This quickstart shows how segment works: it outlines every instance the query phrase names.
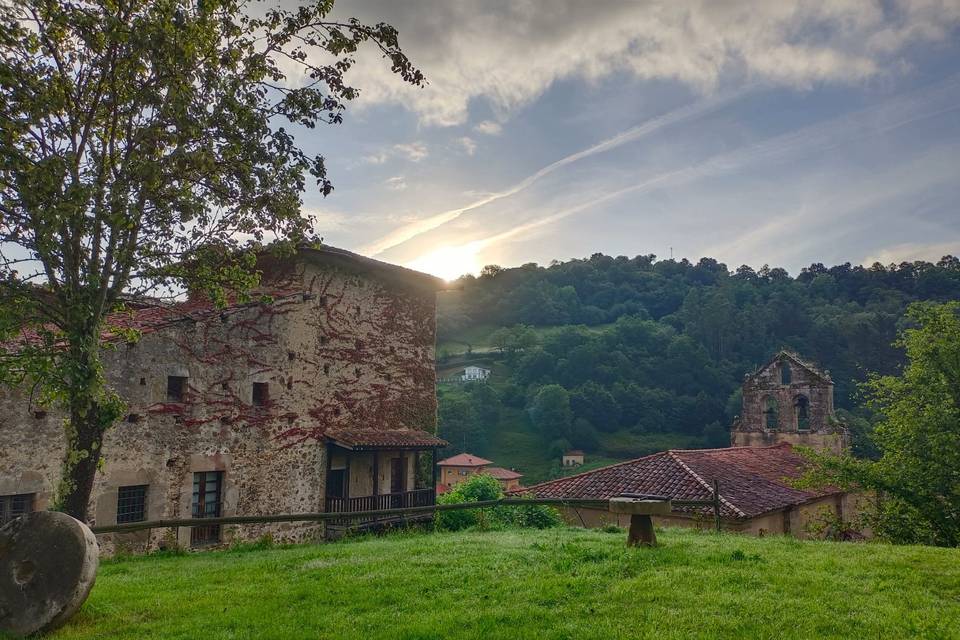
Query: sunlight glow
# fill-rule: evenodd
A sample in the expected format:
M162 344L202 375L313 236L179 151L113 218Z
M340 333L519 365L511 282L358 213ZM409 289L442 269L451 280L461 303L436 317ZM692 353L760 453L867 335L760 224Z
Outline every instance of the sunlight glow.
M413 260L406 264L409 268L428 273L448 281L454 280L460 276L466 274L476 275L481 269L478 253L480 247L473 243L457 246L442 246Z

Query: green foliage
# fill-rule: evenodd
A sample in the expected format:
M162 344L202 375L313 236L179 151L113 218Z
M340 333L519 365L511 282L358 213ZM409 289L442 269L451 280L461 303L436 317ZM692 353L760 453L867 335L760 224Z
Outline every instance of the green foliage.
M569 440L573 418L570 406L570 398L568 392L561 386L553 384L541 387L532 401L529 408L531 420L544 436L548 438L565 438Z
M376 48L404 81L418 86L425 80L402 53L392 26L329 19L333 1L324 0L289 9L265 7L254 12L241 0L162 0L147 2L19 0L0 3L0 272L0 338L16 340L20 349L5 350L0 365L0 382L39 389L39 400L58 404L68 416L67 447L59 499L67 513L84 520L105 430L122 414L122 405L104 382L99 356L105 336L132 340L136 335L111 325L110 316L131 299L153 304L189 288L222 305L232 296L242 300L259 279L254 260L266 243L282 255L298 244L315 242L311 218L301 212L301 194L311 179L326 196L331 190L323 156L307 154L297 143L291 129L338 123L357 90L345 81L356 52L366 42Z
M807 481L829 482L879 491L883 497L871 523L879 535L896 542L918 542L948 546L960 546L960 358L960 301L941 304L913 304L906 315L912 326L902 332L897 344L906 351L908 363L899 376L874 376L864 385L868 400L881 417L872 434L880 456L875 461L808 453L820 465Z
M437 511L435 517L435 527L444 530L455 531L472 527L485 528L498 528L507 526L543 529L562 525L562 519L556 509L546 505L525 505L523 506L503 506L464 510ZM438 504L454 504L497 500L504 497L501 486L495 478L485 474L475 474L453 487L451 491L438 497Z
M498 481L489 475L481 474L475 474L454 486L450 491L437 497L438 504L453 504L497 500L503 497L503 491ZM495 508L491 507L487 509L479 509L440 511L436 512L435 519L435 525L440 529L454 531L476 526L484 527L501 520L495 516L491 517L487 512L495 512Z

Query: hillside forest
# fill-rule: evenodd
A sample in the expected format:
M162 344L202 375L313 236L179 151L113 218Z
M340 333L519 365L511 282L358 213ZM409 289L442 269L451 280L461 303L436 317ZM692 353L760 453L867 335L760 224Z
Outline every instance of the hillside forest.
M460 277L439 299L438 352L440 434L452 443L445 453L469 451L524 472L527 484L560 474L559 456L567 447L585 450L590 467L666 449L728 446L728 427L739 412L741 380L781 349L792 350L829 371L834 381L837 414L851 428L857 455L873 456L869 435L875 417L862 404L858 386L871 374L895 374L905 358L892 342L907 322L904 313L910 302L960 300L960 259L948 255L935 264L919 261L887 266L811 265L793 277L783 268L741 266L734 271L715 260L658 260L652 254L631 257L596 254L588 258L515 268L485 267L479 276ZM453 384L443 381L472 363L492 370L488 383Z

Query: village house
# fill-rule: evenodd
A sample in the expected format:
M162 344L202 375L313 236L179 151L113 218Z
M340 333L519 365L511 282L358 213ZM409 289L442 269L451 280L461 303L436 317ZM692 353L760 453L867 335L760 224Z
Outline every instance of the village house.
M436 464L439 471L439 483L437 487L437 494L445 493L457 484L476 474L484 474L489 475L497 479L504 491L513 491L521 489L520 480L524 475L513 470L494 466L492 461L467 453L463 453L441 460Z
M863 495L846 493L835 488L798 489L790 482L802 475L808 462L792 449L797 443L831 451L846 450L849 439L846 429L833 414L833 385L828 375L788 352L781 352L756 372L747 376L743 388L743 415L737 419L731 431L732 447L700 450L672 450L539 484L524 490L531 495L543 498L607 500L625 493L662 496L677 500L701 501L714 499L714 482L718 485L721 523L724 529L755 534L789 534L805 538L818 523L850 520L858 511ZM561 511L568 523L591 527L608 524L629 525L629 516L599 508L563 507ZM669 516L654 516L654 521L661 525L677 525L707 528L715 526L712 507L676 507Z
M580 450L568 450L562 456L562 466L567 467L580 466L584 464L584 452Z
M461 381L466 382L481 381L485 381L489 378L491 371L490 369L474 365L466 366L461 376Z
M343 512L425 505L435 502L435 451L447 443L436 437L435 350L435 294L444 284L437 278L326 246L302 249L290 259L262 258L263 287L273 300L218 308L200 299L174 305L142 307L111 318L111 322L140 330L141 340L104 352L106 377L129 405L127 416L106 434L104 466L97 476L90 507L92 526L172 518L315 512ZM48 507L58 482L65 445L61 414L32 405L27 392L4 389L0 391L0 518ZM165 543L199 546L269 535L285 541L337 534L336 526L294 524L183 528ZM146 549L162 545L167 530L101 536L101 546Z

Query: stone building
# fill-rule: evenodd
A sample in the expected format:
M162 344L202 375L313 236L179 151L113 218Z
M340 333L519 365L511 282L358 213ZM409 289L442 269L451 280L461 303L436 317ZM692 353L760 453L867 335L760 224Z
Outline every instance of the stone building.
M106 437L104 467L97 476L90 507L91 525L173 518L333 511L338 512L433 504L435 480L430 470L438 448L447 444L436 437L435 352L435 297L442 280L327 246L301 250L288 260L262 259L263 287L273 300L217 309L203 301L140 308L112 318L110 322L140 330L138 342L104 351L106 378L128 403L129 413ZM19 511L43 509L50 504L59 476L65 446L61 415L32 404L26 391L0 390L0 515L11 517ZM213 544L269 534L282 541L329 535L336 529L319 524L286 524L233 527L199 527L101 536L101 545L151 549L172 536L183 546Z
M850 521L860 510L863 497L831 487L816 489L797 489L790 482L804 473L806 462L787 442L771 446L692 450L671 450L571 476L534 485L522 492L541 498L607 500L625 493L664 496L673 500L713 501L713 483L717 484L722 529L756 535L787 534L803 538L823 535L818 529L839 521ZM600 527L609 524L629 526L629 515L614 513L605 508L560 506L560 511L567 523L588 527ZM712 507L674 505L669 516L653 516L657 526L685 526L709 529L716 526Z
M447 493L454 486L474 475L481 474L489 475L498 481L504 491L512 491L521 489L520 480L524 475L514 470L493 466L493 462L469 453L461 453L437 462L438 475L437 494Z
M849 448L849 435L845 427L834 415L833 394L833 383L828 373L802 360L795 354L782 350L772 360L755 372L746 376L742 389L742 413L731 426L731 446L766 446L782 443L798 444L838 453Z

